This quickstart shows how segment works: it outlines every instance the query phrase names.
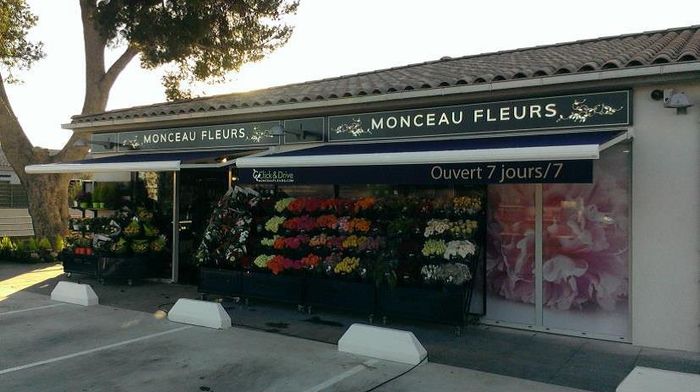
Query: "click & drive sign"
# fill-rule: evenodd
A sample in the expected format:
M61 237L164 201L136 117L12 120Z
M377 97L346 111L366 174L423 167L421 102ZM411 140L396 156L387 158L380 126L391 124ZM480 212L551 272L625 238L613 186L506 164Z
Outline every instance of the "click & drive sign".
M478 163L429 164L372 166L291 167L281 168L238 168L237 175L240 182L248 184L411 184L441 185L458 184L464 185L532 183L591 183L593 176L592 160L566 160L561 161L494 162Z

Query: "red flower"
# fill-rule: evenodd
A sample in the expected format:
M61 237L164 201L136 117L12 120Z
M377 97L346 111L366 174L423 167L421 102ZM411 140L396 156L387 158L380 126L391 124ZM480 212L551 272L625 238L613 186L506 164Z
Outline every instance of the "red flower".
M297 214L301 213L304 208L305 204L305 199L303 198L298 198L289 203L288 207L287 205L287 210L293 213Z
M308 198L310 199L306 199L304 207L307 212L313 212L318 210L321 206L321 201L318 199L312 198Z
M284 257L279 255L275 255L269 262L268 261L267 268L271 270L273 274L277 275L278 274L284 270Z

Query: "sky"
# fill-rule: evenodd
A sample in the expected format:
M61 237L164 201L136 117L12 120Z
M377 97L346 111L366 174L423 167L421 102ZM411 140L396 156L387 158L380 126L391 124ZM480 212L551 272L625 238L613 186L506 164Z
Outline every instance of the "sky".
M696 0L677 0L665 4L635 0L531 1L405 0L302 0L297 14L288 20L296 28L288 44L257 63L244 65L240 72L231 74L227 83L213 86L198 86L194 91L203 96L251 90L439 59L444 56L460 56L607 36L700 24L700 3ZM78 0L27 0L39 20L30 37L44 42L46 57L29 70L17 73L24 83L7 87L14 111L32 142L42 147L61 148L70 136L70 131L61 129L61 124L70 122L70 116L80 113L84 92L84 57ZM166 99L161 84L161 71L144 71L136 58L122 73L111 92L108 110L162 102ZM107 61L111 63L123 49L118 48L108 52Z

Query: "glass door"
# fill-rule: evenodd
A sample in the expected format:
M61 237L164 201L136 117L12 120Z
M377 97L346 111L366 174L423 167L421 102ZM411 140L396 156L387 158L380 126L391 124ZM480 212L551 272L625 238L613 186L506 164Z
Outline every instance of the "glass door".
M194 257L215 205L228 190L228 169L188 169L180 171L179 186L179 245L178 249L179 255L179 281L185 283L196 283L198 278L198 269L194 261Z
M594 184L543 184L542 282L543 326L551 330L573 330L585 335L623 339L629 338L629 294L629 217L630 185L629 144L621 144L606 150L594 166Z
M535 293L535 226L536 220L535 185L497 185L488 187L488 213L486 274L487 310L485 319L501 323L513 323L525 326L536 324Z
M594 180L592 184L499 185L489 187L489 210L487 248L487 310L484 322L547 331L616 340L626 340L630 338L629 319L629 266L630 144L624 143L606 149L594 165Z

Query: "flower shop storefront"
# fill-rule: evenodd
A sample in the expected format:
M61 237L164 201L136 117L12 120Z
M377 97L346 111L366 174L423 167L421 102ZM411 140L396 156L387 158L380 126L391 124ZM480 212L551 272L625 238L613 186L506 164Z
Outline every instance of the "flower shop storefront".
M308 303L335 307L359 297L347 285L348 274L371 274L377 288L375 308L369 307L371 295L366 293L364 309L374 311L379 316L408 317L455 323L457 311L445 311L469 305L468 312L487 323L617 340L628 339L627 304L628 254L629 136L626 132L601 131L578 133L492 137L477 139L343 145L328 144L290 151L268 152L237 159L237 177L240 184L272 184L283 196L275 197L274 207L255 207L267 212L253 218L251 269L266 267L279 277L291 269L312 267L333 288L334 296L311 285ZM325 246L350 251L360 261L348 270L343 268L354 259L339 255L336 260L314 251L308 260L307 251ZM334 200L373 204L368 211L356 206L347 211L318 207ZM360 230L360 246L354 243L353 222L364 222L368 217L369 234ZM460 287L465 291L465 302L449 298L450 290ZM463 275L453 269L466 265ZM299 259L286 255L289 247ZM379 251L376 255L370 251L374 245ZM336 199L315 199L320 195ZM324 230L338 227L338 233ZM352 210L362 219L354 220Z
M189 220L183 212L178 174L173 174L173 278L183 257L200 269L199 289L201 293L279 301L301 306L339 309L378 318L407 318L462 325L472 316L484 323L615 340L629 341L629 259L631 107L629 91L611 91L392 111L285 118L269 121L97 133L92 136L96 158L137 161L138 154L165 157L169 154L210 154L215 175L228 181L228 192L219 200L188 255L179 252L181 221ZM179 160L177 169L164 169L183 174L188 167Z

